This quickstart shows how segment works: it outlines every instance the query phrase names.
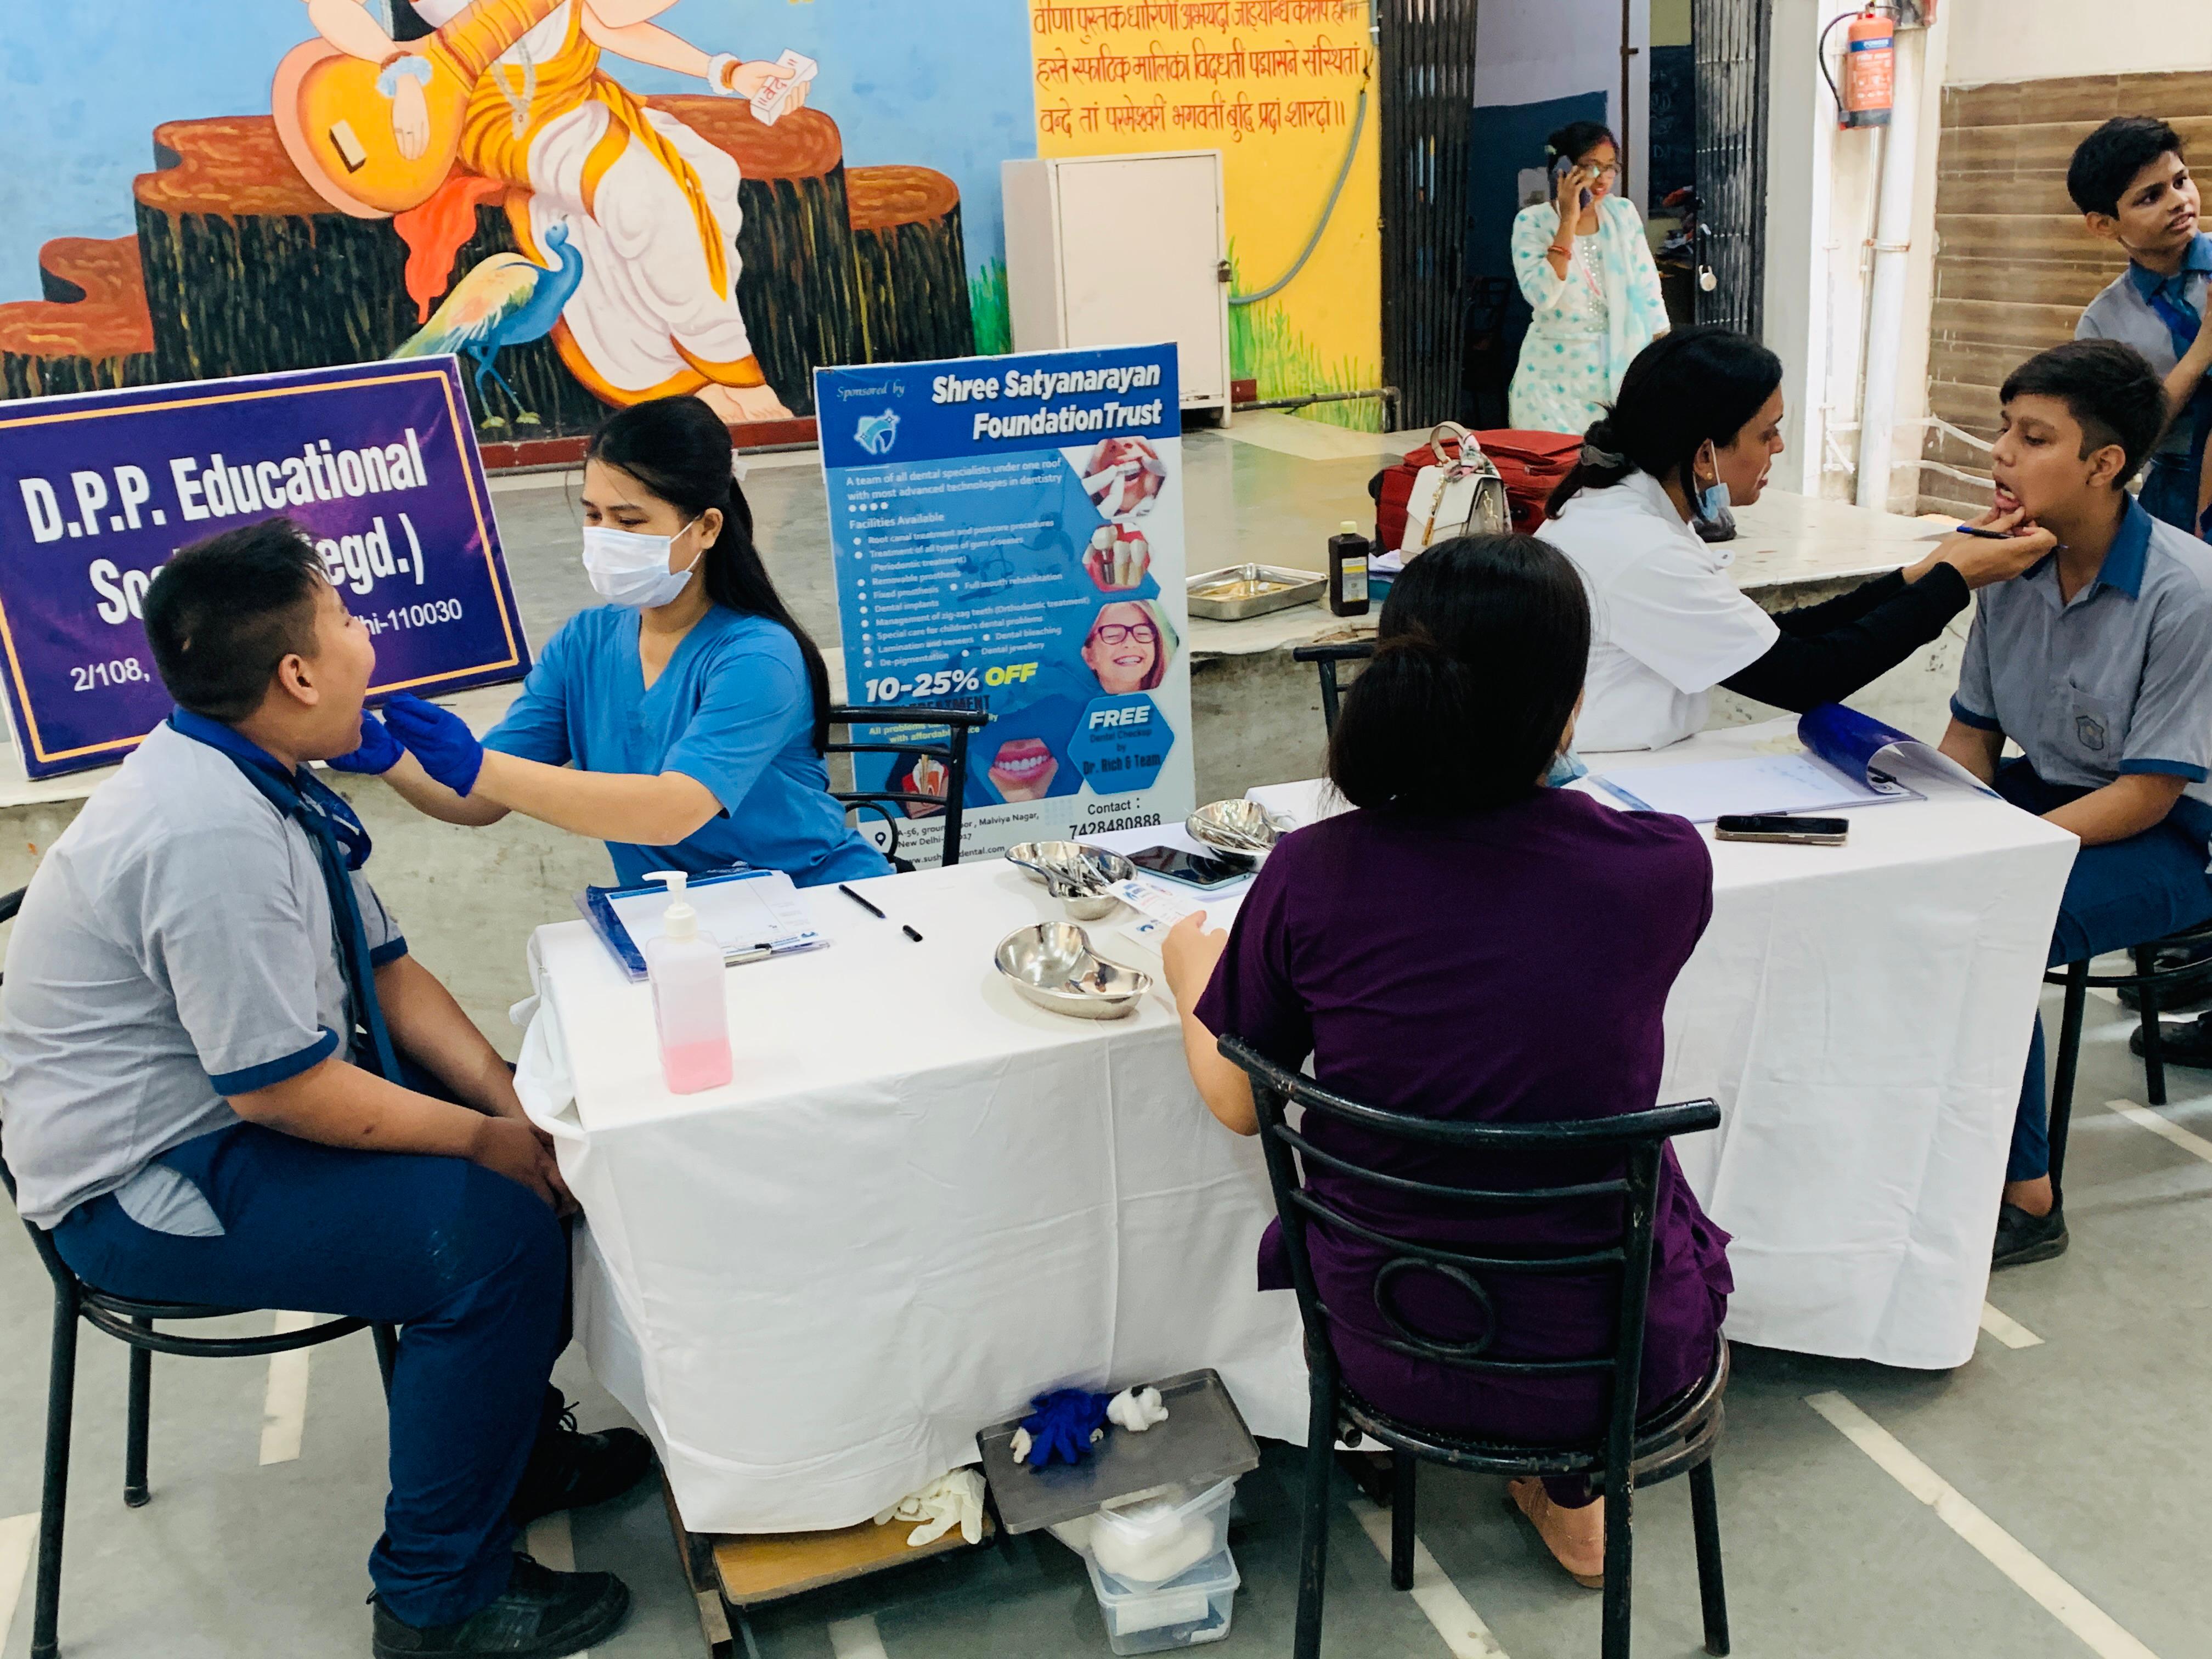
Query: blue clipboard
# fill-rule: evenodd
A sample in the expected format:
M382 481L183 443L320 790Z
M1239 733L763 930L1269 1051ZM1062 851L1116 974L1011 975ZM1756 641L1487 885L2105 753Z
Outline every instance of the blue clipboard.
M579 911L630 979L641 981L647 977L647 965L641 950L614 908L613 900L665 894L665 885L657 882L630 887L588 886L574 898ZM725 960L756 957L764 945L771 955L806 949L821 941L818 933L809 932L763 941L750 939L725 942ZM686 888L694 893L731 883L774 878L779 872L735 866L730 869L700 872L689 877Z

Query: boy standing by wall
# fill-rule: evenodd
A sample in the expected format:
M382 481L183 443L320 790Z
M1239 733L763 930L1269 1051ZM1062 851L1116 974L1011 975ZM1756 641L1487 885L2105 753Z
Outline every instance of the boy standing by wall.
M2130 266L2088 305L2077 325L2076 339L2115 339L2140 351L2164 381L2171 425L2148 466L2140 499L2153 517L2196 534L2208 430L2212 430L2212 329L2203 325L2212 276L2212 236L2200 230L2200 191L2186 164L2180 137L2169 125L2150 117L2121 117L2107 122L2076 148L2068 171L2067 190L2094 234L2116 243L2130 255Z

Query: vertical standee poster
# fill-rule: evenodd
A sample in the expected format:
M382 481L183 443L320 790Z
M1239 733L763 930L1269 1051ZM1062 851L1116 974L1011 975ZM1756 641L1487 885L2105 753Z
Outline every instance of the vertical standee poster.
M992 721L974 733L964 794L963 855L999 852L1015 843L1179 822L1194 806L1176 348L1166 343L817 371L816 395L840 609L847 702L857 706L951 705L988 711ZM855 783L861 789L941 788L933 762L859 756ZM939 857L942 830L923 808L899 830L900 854L926 865ZM884 826L864 817L861 828L884 842Z

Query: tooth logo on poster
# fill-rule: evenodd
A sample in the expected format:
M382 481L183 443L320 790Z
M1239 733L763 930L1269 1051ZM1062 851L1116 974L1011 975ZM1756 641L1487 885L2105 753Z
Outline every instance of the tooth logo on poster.
M859 421L855 433L855 441L865 453L878 456L889 453L895 441L900 417L895 411L888 409L880 414L863 416Z

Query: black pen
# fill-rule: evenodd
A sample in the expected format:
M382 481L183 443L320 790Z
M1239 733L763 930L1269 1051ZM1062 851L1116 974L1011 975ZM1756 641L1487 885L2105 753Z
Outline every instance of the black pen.
M838 890L878 919L889 920L885 914L868 900L859 894L848 885L840 884Z
M901 924L901 931L911 940L922 943L923 936L909 925Z

